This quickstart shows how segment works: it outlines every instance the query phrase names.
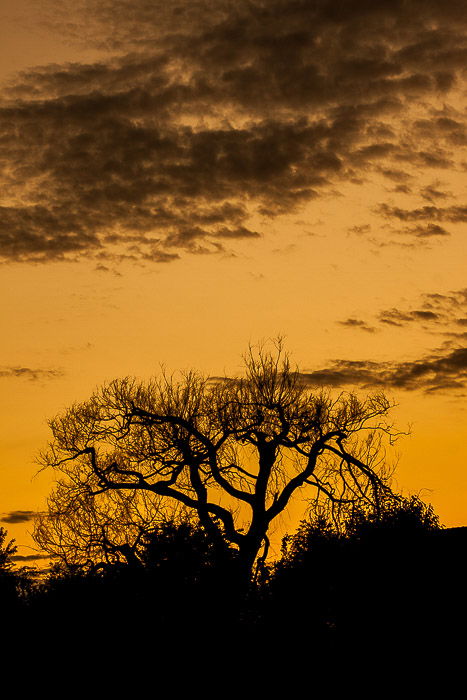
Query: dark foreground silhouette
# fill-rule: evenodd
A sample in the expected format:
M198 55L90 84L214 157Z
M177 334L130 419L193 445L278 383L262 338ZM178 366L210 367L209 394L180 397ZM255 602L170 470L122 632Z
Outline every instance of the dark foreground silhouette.
M225 654L227 649L253 650L291 656L365 650L365 654L377 649L428 650L445 645L467 623L466 576L467 528L442 529L431 509L412 497L381 516L354 514L342 532L323 520L303 522L295 535L285 538L281 561L261 569L247 591L238 583L236 550L216 552L200 528L188 523L164 525L147 538L141 563L73 570L56 569L39 585L24 573L14 573L4 560L0 577L0 593L3 635L13 639L41 636L41 646L57 653L72 646L93 655L95 661L111 654L115 662L137 653L140 659L171 659L182 653L190 658L205 653L211 658Z

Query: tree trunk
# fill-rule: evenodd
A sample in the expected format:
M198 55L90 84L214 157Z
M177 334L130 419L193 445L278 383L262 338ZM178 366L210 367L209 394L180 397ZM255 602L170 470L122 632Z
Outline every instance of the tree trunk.
M239 549L239 565L238 569L239 573L239 583L242 590L246 592L250 587L252 581L254 566L259 550L260 550L263 538L257 535L247 534Z

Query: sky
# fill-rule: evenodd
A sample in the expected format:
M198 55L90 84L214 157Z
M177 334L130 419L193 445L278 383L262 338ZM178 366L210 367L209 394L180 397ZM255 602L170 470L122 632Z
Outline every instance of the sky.
M36 457L49 438L47 420L76 401L85 400L102 382L129 375L147 378L164 366L172 370L194 367L210 375L239 373L248 344L282 335L294 361L312 384L365 393L382 389L394 400L393 421L410 435L399 441L395 486L404 493L416 493L431 503L446 526L467 525L466 397L467 393L467 206L466 16L464 0L157 0L2 0L0 10L0 391L0 523L19 544L20 564L39 556L30 535L34 514L43 510L54 476L37 470Z

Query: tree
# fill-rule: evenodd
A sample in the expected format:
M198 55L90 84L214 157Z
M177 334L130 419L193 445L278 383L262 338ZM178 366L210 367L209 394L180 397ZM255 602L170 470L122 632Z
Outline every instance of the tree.
M244 358L244 377L207 378L192 370L177 378L164 374L145 383L129 377L111 382L96 390L88 401L74 405L49 423L54 438L40 458L41 465L54 468L60 477L49 502L49 512L36 527L36 539L51 555L95 558L98 546L105 555L121 556L122 543L137 551L138 529L173 516L174 507L182 516L194 518L219 550L234 546L238 551L239 574L244 582L250 580L257 560L264 560L268 551L270 525L299 493L310 495L314 509L325 509L336 521L342 508L371 502L377 510L381 498L389 493L391 472L386 463L386 448L397 436L387 418L392 405L381 392L362 399L346 391L333 398L327 390L311 390L304 375L292 367L279 339L272 350L250 347ZM124 536L122 523L128 525L136 513L143 514L134 520Z
M316 552L325 548L335 548L344 543L382 550L390 544L400 551L401 543L411 546L414 539L441 531L441 525L432 505L424 502L416 495L383 498L380 502L378 510L366 504L362 507L358 505L346 512L339 523L332 522L321 515L302 520L294 534L285 536L282 541L281 559L276 565L275 569L279 576L285 571L294 570L301 576L306 569L313 571L317 567L312 563Z
M266 617L273 625L288 628L297 623L309 632L315 630L320 638L327 635L342 635L355 643L358 638L379 642L397 637L403 628L409 634L408 620L416 628L422 628L423 617L430 611L429 622L434 623L433 603L447 586L442 582L449 567L439 567L441 550L436 537L443 532L432 506L423 502L417 495L381 500L379 512L370 506L358 507L349 510L338 525L321 516L304 519L294 534L283 538L282 557L274 566L268 586ZM309 605L310 601L319 601L319 605Z
M12 570L14 565L13 556L17 553L17 548L13 540L7 541L7 530L0 526L0 611L2 618L2 623L5 624L9 615L16 611L16 605L18 601L17 591L17 587L20 582L20 576Z
M122 563L132 566L141 564L141 552L144 547L146 538L154 532L163 522L164 504L154 494L139 490L133 492L112 490L99 494L94 494L93 485L82 482L83 472L70 470L68 479L60 480L48 500L47 513L40 513L35 517L34 537L41 547L55 558L60 568L75 571L77 567L89 569L106 569ZM172 522L176 514L172 512L166 522Z
M13 566L13 562L12 557L16 554L17 548L13 539L6 543L7 533L6 528L0 527L0 572L4 574L10 571Z

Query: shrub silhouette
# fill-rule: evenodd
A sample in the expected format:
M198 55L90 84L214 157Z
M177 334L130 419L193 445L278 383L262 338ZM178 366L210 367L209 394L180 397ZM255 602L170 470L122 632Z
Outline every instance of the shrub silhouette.
M105 629L105 640L110 640L126 656L131 648L136 651L150 630L153 635L151 650L155 658L170 660L171 650L188 649L192 659L200 658L207 649L211 659L219 659L237 638L252 655L275 653L275 645L285 642L291 649L290 658L306 660L310 652L321 658L333 650L386 648L410 651L410 645L432 644L452 632L453 623L465 622L465 574L462 557L466 533L442 529L432 508L416 497L387 501L379 511L355 509L336 525L323 516L303 521L295 534L284 538L282 556L275 566L269 565L269 576L246 594L238 577L238 553L235 548L218 550L200 526L188 521L166 522L145 536L138 561L88 570L78 567L57 567L42 588L31 597L29 622L42 629L60 630L61 638L102 655L102 638L95 631ZM306 640L306 645L290 646L296 640Z
M270 585L271 610L285 628L301 627L312 631L319 637L332 635L336 639L368 639L388 641L398 636L411 619L413 626L423 629L430 619L426 615L428 601L434 609L432 597L436 578L433 574L439 554L435 537L442 531L432 507L424 503L416 496L387 501L378 513L374 510L355 509L347 514L347 518L340 528L323 518L302 521L296 533L284 539L282 559L276 565Z
M166 644L166 640L204 625L234 625L239 620L241 599L239 595L237 553L233 549L218 551L199 525L181 521L165 523L144 536L138 559L106 566L89 568L59 564L55 566L48 578L30 597L29 605L31 618L44 627L60 626L60 621L66 620L66 627L75 643L89 644L89 634L97 623L111 634L135 640L140 639L147 627L159 630L155 644Z

